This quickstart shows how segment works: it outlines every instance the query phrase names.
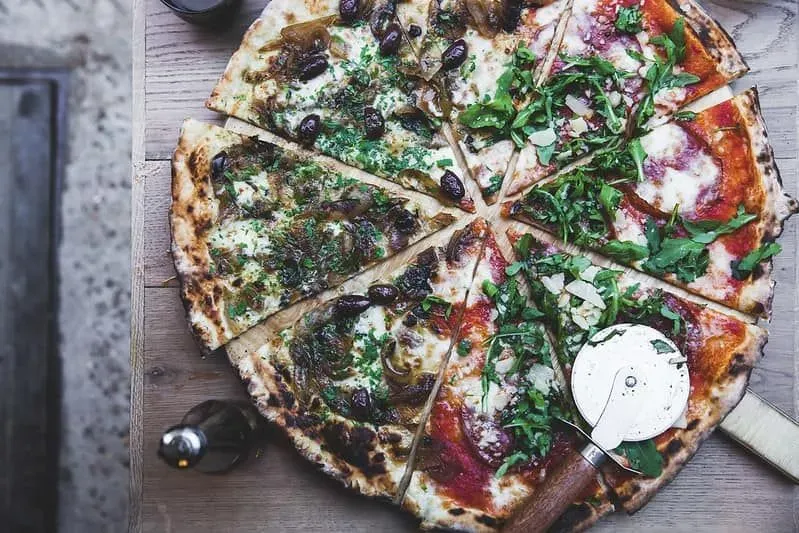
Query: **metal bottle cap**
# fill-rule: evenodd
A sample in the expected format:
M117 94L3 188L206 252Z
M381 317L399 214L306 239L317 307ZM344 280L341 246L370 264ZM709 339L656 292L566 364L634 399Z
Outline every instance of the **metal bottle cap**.
M181 469L190 468L196 465L203 457L207 450L207 440L205 435L199 428L189 425L177 425L167 430L162 436L159 445L158 454L168 465Z

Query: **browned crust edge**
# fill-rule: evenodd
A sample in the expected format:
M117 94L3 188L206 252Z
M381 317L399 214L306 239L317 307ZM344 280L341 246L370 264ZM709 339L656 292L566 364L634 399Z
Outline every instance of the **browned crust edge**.
M666 0L679 13L683 15L707 51L717 61L717 71L730 81L740 77L749 71L749 67L729 35L715 19L695 0Z

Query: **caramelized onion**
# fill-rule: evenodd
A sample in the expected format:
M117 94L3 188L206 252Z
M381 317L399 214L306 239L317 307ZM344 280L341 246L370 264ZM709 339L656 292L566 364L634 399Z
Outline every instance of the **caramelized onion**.
M392 339L383 346L380 352L381 361L383 368L386 373L388 378L392 380L396 380L404 378L408 376L410 372L409 371L401 372L394 367L391 361L396 349L396 341Z
M284 27L281 31L281 37L268 42L259 50L264 51L268 51L280 49L285 46L287 46L304 53L323 50L327 48L330 42L330 36L327 28L336 22L338 17L334 15L295 24Z
M483 37L492 38L497 34L502 24L502 6L500 0L465 0L465 5L474 24L478 31Z
M433 194L437 194L439 190L439 184L437 183L426 173L417 169L408 168L401 171L398 173L399 183L403 186L415 190L419 190L419 186L421 186L423 191Z

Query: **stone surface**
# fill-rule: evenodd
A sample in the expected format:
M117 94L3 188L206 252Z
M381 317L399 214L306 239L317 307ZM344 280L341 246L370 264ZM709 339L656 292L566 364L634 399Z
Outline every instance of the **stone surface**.
M60 289L60 349L63 371L63 396L59 523L61 532L89 533L126 530L128 469L127 447L129 388L129 288L131 27L130 0L0 0L0 66L66 66L71 69L69 108L69 149L61 204L62 232L59 253Z

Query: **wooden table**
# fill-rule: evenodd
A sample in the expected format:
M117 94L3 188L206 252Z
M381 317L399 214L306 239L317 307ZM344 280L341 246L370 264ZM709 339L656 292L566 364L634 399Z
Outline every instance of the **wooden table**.
M195 28L169 14L158 0L134 0L134 79L132 347L131 450L131 530L136 532L319 531L408 531L417 527L414 520L386 504L368 501L345 490L305 463L279 436L245 467L223 477L170 470L155 457L159 432L179 420L189 408L206 398L245 398L245 390L223 355L201 358L188 332L169 253L168 211L170 178L169 161L183 118L192 117L221 124L225 120L202 106L247 26L263 8L265 0L246 0L234 27L222 34ZM788 532L799 527L799 490L725 437L715 434L675 481L661 492L650 505L632 517L613 515L599 524L597 531L637 531L643 529L695 532L740 531ZM717 0L705 4L734 38L753 71L733 87L738 91L755 84L759 85L765 116L788 192L797 196L797 6L793 0ZM790 413L795 412L797 334L796 311L799 305L796 220L790 221L781 242L786 251L776 260L777 290L767 356L753 374L751 388Z

